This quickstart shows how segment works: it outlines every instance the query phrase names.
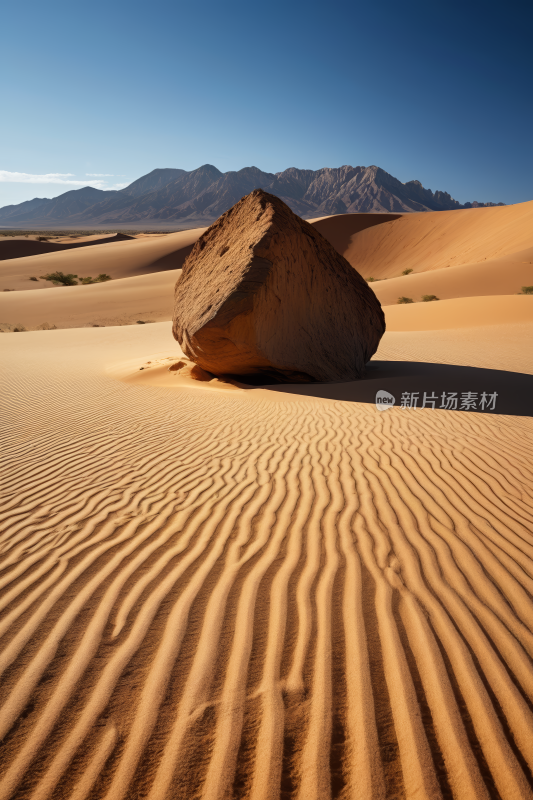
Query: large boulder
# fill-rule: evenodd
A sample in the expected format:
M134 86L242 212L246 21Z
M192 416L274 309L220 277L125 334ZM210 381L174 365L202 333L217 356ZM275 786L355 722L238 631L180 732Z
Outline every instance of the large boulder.
M214 223L199 239L184 264L181 276L176 284L173 333L186 356L206 370L215 374L236 374L264 373L283 381L344 381L363 377L365 364L374 353L385 330L384 316L380 303L365 281L319 232L295 214L278 198L258 189L242 199Z

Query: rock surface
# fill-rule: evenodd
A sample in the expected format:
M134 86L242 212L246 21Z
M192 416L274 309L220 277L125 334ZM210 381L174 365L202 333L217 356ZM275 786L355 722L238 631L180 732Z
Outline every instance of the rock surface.
M181 276L176 284L173 332L186 356L206 370L215 374L241 374L264 373L283 381L343 381L363 377L365 364L376 350L385 329L384 315L379 302L364 280L318 231L291 211L279 198L258 189L239 201L200 237L184 264Z

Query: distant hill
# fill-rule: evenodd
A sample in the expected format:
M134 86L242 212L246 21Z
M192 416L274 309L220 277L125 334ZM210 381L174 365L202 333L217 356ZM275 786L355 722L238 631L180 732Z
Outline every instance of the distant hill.
M12 223L17 223L19 219L22 221L38 219L44 222L52 222L64 220L79 216L92 206L101 202L108 196L118 194L113 191L103 191L88 186L77 190L71 190L53 199L38 198L15 205L6 206L0 209L0 224L5 219Z
M119 191L104 191L88 187L67 192L53 199L37 199L0 208L0 226L17 228L53 225L95 227L120 225L175 224L179 227L191 227L209 224L253 189L263 188L283 199L296 213L305 218L357 212L418 212L448 210L485 205L476 201L462 206L446 192L426 190L419 181L413 180L404 184L377 166L325 168L314 171L291 168L278 173L266 173L253 166L224 173L207 163L194 171L175 169L156 169Z

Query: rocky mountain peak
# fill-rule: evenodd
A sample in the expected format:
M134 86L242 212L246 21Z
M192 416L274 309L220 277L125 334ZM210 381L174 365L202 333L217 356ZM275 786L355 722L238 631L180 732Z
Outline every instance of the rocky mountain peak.
M101 191L89 187L71 191L51 200L41 199L0 208L0 225L23 227L42 225L101 226L128 224L166 223L186 228L208 225L256 188L262 189L280 198L299 216L308 218L347 213L368 212L372 213L387 212L402 213L447 210L483 205L480 201L462 206L445 191L425 189L418 179L403 183L376 165L329 167L313 170L290 167L278 173L269 173L253 166L223 173L214 165L207 163L192 171L171 168L157 169L140 178L121 191Z

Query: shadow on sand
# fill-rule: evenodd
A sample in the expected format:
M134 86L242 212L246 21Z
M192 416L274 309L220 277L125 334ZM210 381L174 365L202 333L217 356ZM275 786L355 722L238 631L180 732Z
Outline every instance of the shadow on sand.
M362 380L339 383L286 384L258 382L258 376L252 376L245 383L250 387L267 389L273 391L327 399L375 404L377 391L384 391L394 397L396 407L406 403L411 407L422 408L425 394L425 407L440 409L523 416L533 416L533 375L505 371L444 364L400 361L370 361L366 369L366 377ZM239 376L241 387L243 378Z

